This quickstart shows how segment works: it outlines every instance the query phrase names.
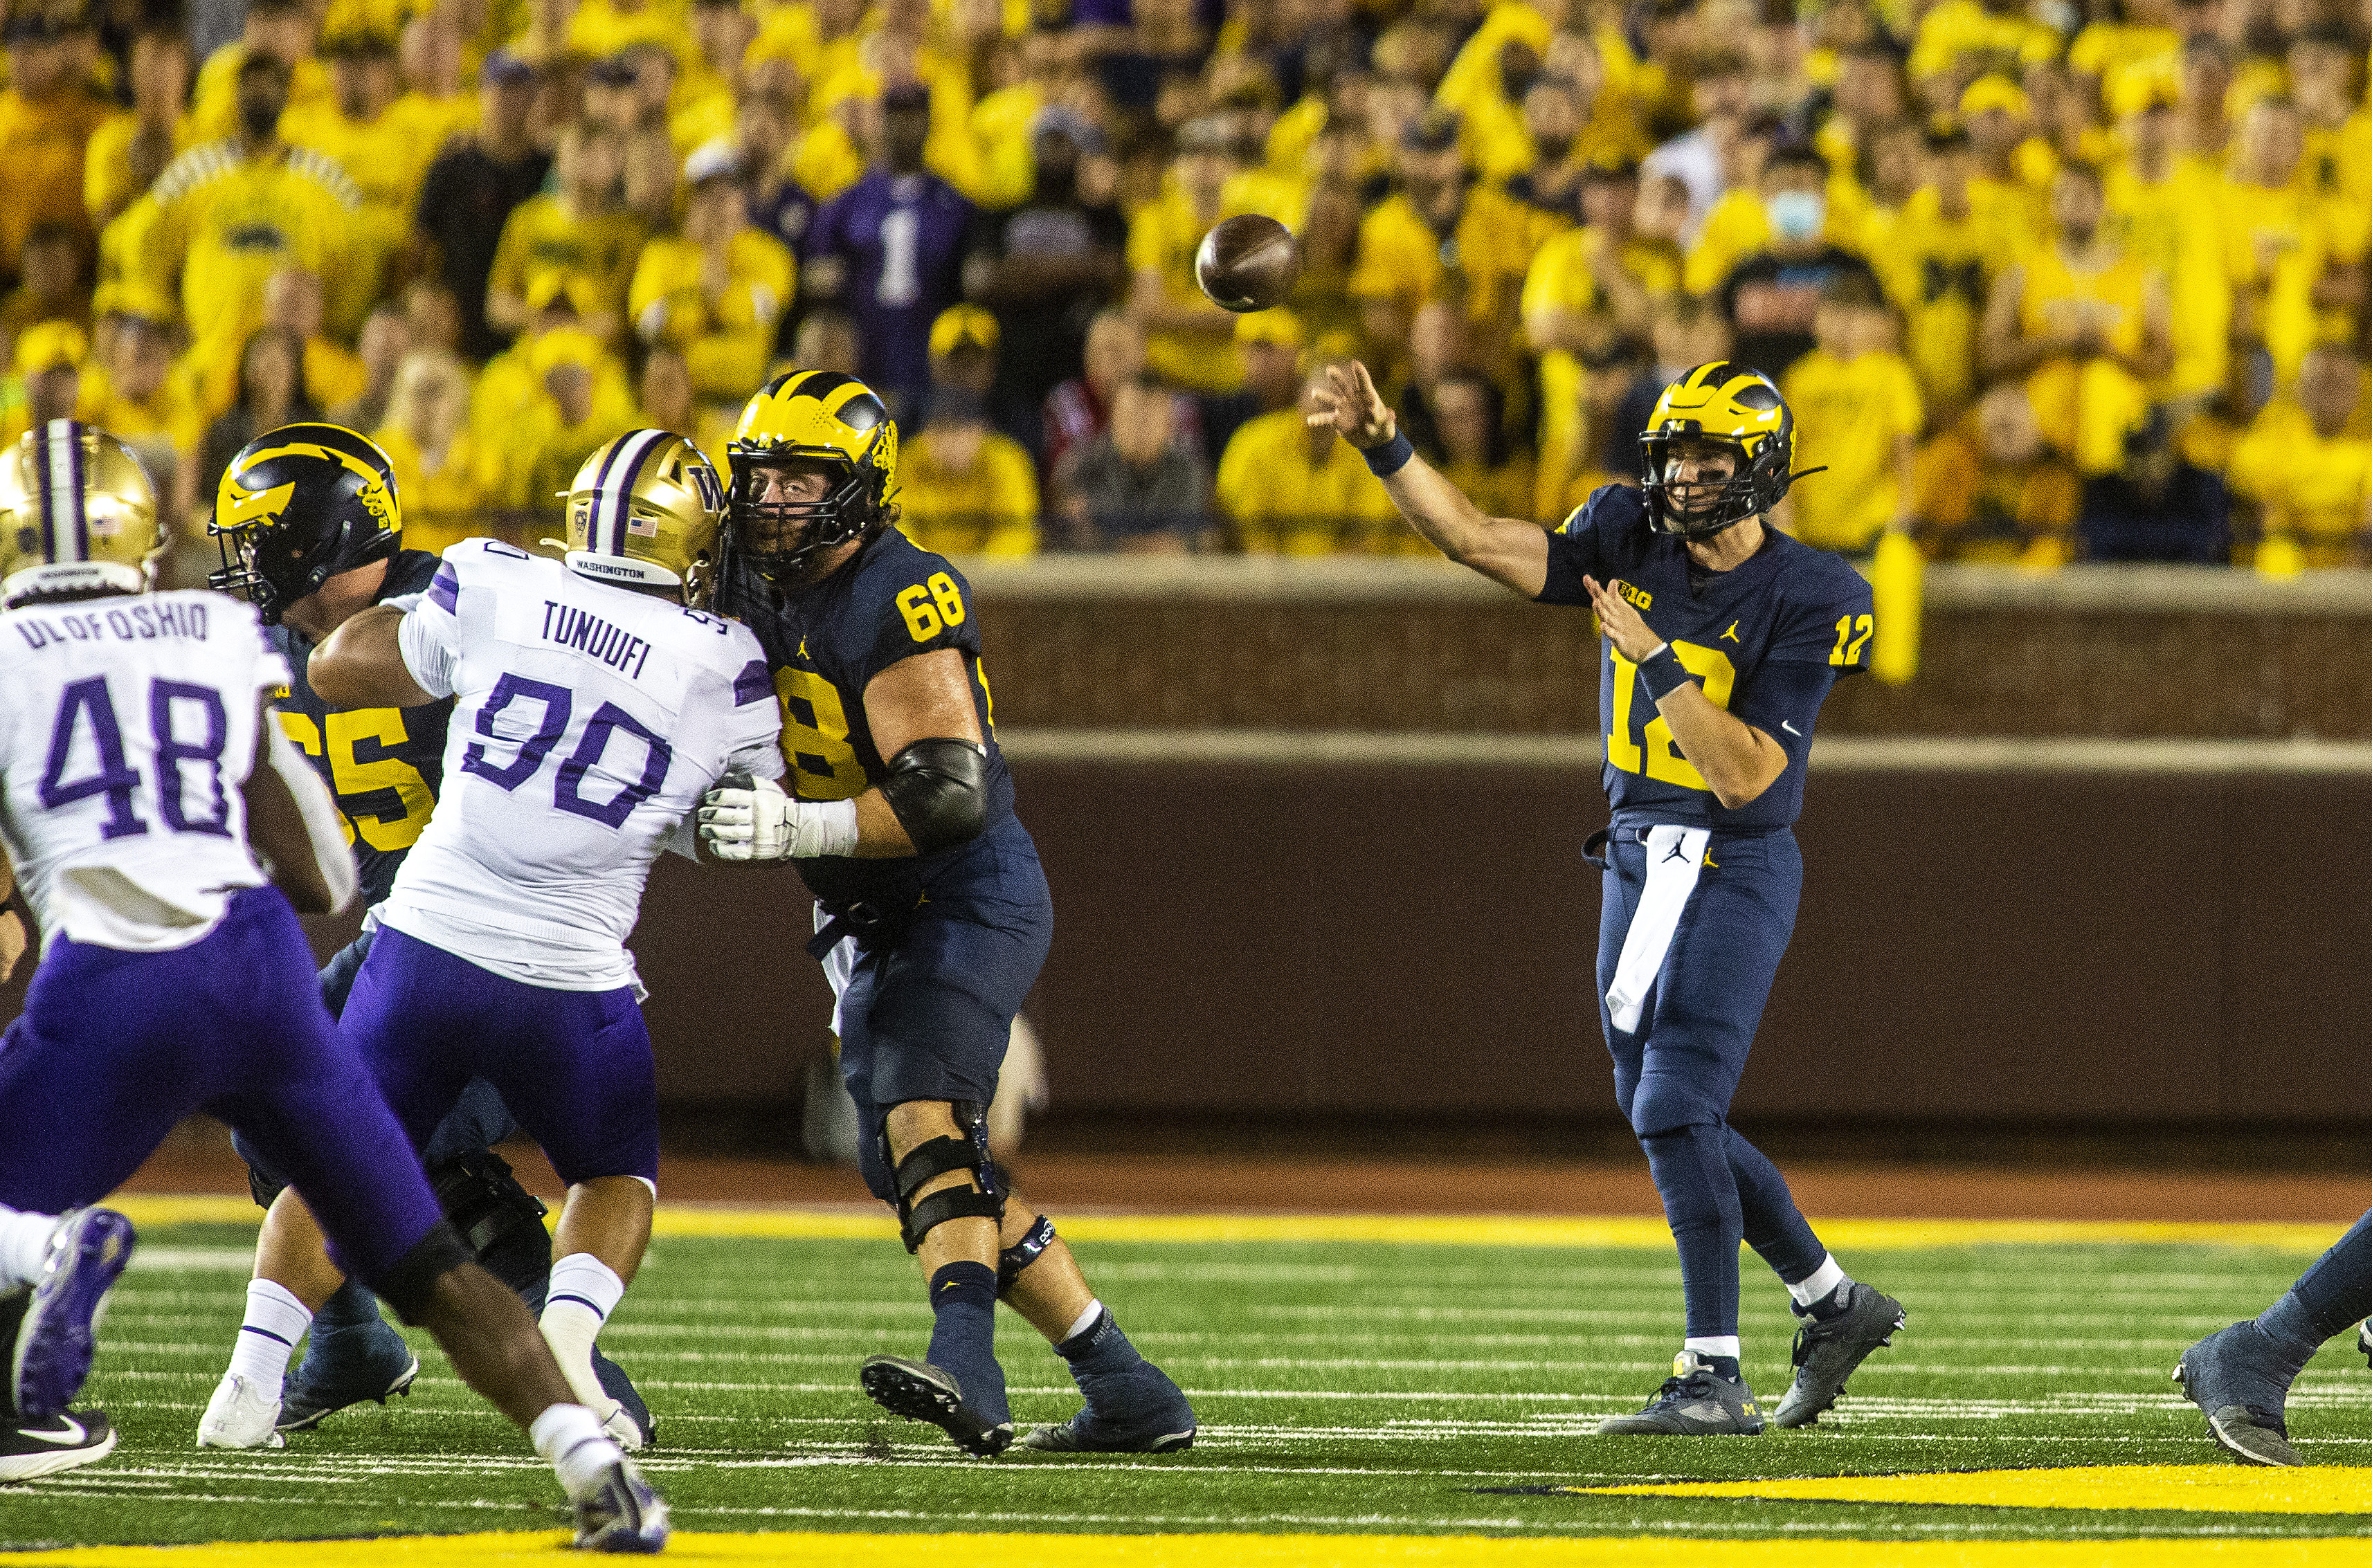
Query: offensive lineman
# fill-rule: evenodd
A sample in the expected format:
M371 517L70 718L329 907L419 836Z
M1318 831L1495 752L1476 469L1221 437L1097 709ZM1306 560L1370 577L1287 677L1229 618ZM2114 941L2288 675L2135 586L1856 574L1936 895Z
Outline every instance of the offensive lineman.
M1775 387L1750 367L1717 361L1692 368L1662 394L1643 436L1643 487L1602 486L1552 534L1528 521L1489 517L1414 454L1361 364L1331 366L1307 418L1360 449L1408 522L1448 557L1538 602L1592 606L1604 632L1600 698L1611 824L1588 844L1605 851L1596 980L1619 1103L1644 1147L1680 1254L1687 1330L1672 1375L1640 1412L1602 1422L1600 1434L1760 1434L1765 1423L1739 1362L1738 1245L1747 1240L1786 1283L1798 1318L1793 1384L1772 1418L1783 1428L1812 1424L1836 1400L1853 1369L1903 1325L1900 1303L1848 1278L1810 1230L1776 1168L1725 1121L1793 923L1801 889L1801 858L1792 836L1816 714L1835 679L1857 668L1874 629L1870 588L1843 561L1776 531L1764 518L1791 483L1792 417Z
M651 862L723 772L779 772L778 723L759 646L744 627L704 612L724 489L692 444L666 431L638 430L617 438L588 458L567 495L569 550L559 563L481 538L451 546L418 603L377 605L352 617L311 655L313 688L337 705L420 707L455 696L448 749L460 750L457 774L395 879L341 1021L415 1145L426 1141L474 1076L483 1076L520 1118L570 1190L557 1229L541 1328L570 1383L623 1447L640 1446L641 1427L601 1387L591 1359L598 1336L647 1248L657 1171L657 1078L632 958L624 947ZM316 1252L282 1284L324 1295L338 1275ZM277 1405L266 1385L235 1390L250 1431Z
M210 524L224 560L209 585L253 602L271 643L290 663L292 681L273 695L276 720L312 761L338 804L358 866L363 908L376 908L426 821L442 782L448 701L416 710L331 708L313 691L305 668L313 647L361 610L425 592L439 564L436 554L401 548L401 502L387 456L364 436L332 424L297 423L262 435L238 452L225 473ZM201 1446L277 1446L347 1405L408 1393L420 1365L359 1281L346 1280L310 1317L306 1355L284 1387L274 1428L235 1419L244 1407L229 1377L267 1387L280 1379L306 1307L277 1278L319 1249L311 1225L298 1224L292 1244L282 1244L296 1199L243 1139L235 1138L258 1202L267 1209L244 1327L231 1367L200 1426ZM491 1086L476 1079L422 1155L443 1209L483 1263L540 1313L552 1260L541 1205L490 1149L517 1128ZM338 1016L376 933L368 928L320 970L322 1000ZM634 1415L646 1442L651 1431L647 1411L622 1372L596 1353L605 1389Z
M519 1300L474 1262L445 1220L398 1123L323 1007L291 899L320 913L347 907L357 884L334 804L269 713L269 693L291 677L249 605L208 591L147 593L163 540L152 485L131 452L108 434L58 419L0 453L0 680L11 698L0 721L0 840L24 880L45 935L45 958L0 1055L0 1225L86 1204L121 1184L191 1109L208 1109L238 1128L303 1191L346 1265L442 1344L465 1379L529 1433L576 1503L578 1546L656 1551L665 1541L667 1510L571 1391ZM88 1365L52 1365L6 1414L12 1455L36 1437L69 1465L102 1458L115 1441L103 1415L64 1412ZM85 1333L96 1294L83 1289L74 1305ZM11 1481L66 1466L0 1467ZM97 1284L105 1260L77 1271Z
M812 370L778 376L749 402L732 444L725 602L757 632L781 700L793 795L766 778L711 792L700 832L718 859L792 860L816 900L817 936L808 945L834 987L842 1069L860 1117L859 1162L869 1191L899 1211L904 1242L926 1272L936 1324L925 1361L874 1355L860 1373L866 1393L891 1412L940 1425L961 1448L985 1458L1014 1441L1003 1371L994 1353L994 1303L1002 1295L1054 1345L1087 1400L1082 1411L1023 1438L1025 1446L1056 1451L1171 1452L1192 1446L1197 1423L1183 1392L1132 1346L1045 1217L1023 1203L988 1154L985 1119L1015 1016L1049 951L1052 902L1032 841L1013 812L1013 785L997 746L968 587L945 559L918 549L895 528L897 428L872 390L843 374Z

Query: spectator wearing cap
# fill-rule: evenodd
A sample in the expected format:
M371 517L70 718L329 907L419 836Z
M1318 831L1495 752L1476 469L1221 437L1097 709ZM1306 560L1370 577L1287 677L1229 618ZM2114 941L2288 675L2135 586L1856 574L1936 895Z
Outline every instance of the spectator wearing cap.
M486 283L486 317L490 327L517 332L530 314L554 300L565 297L579 325L605 343L622 342L628 287L646 234L643 220L622 206L617 195L622 172L623 149L612 131L582 122L563 133L557 157L558 192L528 200L511 212L504 226Z
M520 468L525 453L522 435L544 416L541 405L550 395L546 381L558 358L574 357L592 368L595 403L632 411L634 400L622 366L611 354L576 354L572 345L585 335L564 295L538 310L509 349L491 359L477 375L471 398L470 424L486 488L504 505L525 505L510 499L528 482ZM557 347L546 347L544 339L564 333Z
M1230 438L1217 470L1215 495L1240 550L1262 554L1320 555L1342 552L1371 553L1397 546L1392 536L1404 529L1389 497L1356 450L1339 438L1331 424L1311 428L1304 412L1308 389L1323 382L1324 366L1314 367L1295 407L1250 420Z
M929 378L934 389L951 385L988 399L997 373L1001 331L994 316L980 306L966 303L951 307L933 323L929 343Z
M86 153L92 137L109 115L109 107L81 77L67 25L52 15L19 8L0 29L7 64L9 86L0 93L0 144L7 161L7 200L0 205L0 275L16 275L26 238L38 224L64 224L87 238L93 233L83 198Z
M88 354L89 336L82 327L67 321L50 321L30 328L17 339L13 369L24 385L25 401L8 412L5 424L0 423L0 447L10 446L26 432L54 419L74 417L84 398L82 372Z
M2022 244L2039 243L2051 230L2049 183L2056 161L2045 145L2033 136L2031 101L2022 87L2006 76L1992 74L1971 83L1959 100L1960 122L1968 133L1976 162L1975 183L1983 199L2022 215Z
M226 365L236 363L251 331L262 319L262 296L265 279L285 267L302 267L331 285L326 315L333 331L350 334L371 305L372 275L355 263L361 192L339 164L308 149L289 147L278 131L287 103L289 71L278 54L259 49L247 54L236 77L238 127L228 137L192 147L170 164L150 191L117 219L101 250L126 261L126 279L180 303L193 353Z
M1761 183L1771 234L1766 245L1739 262L1721 284L1717 298L1734 334L1736 358L1776 380L1813 345L1813 319L1827 286L1837 278L1853 274L1877 283L1876 273L1865 259L1825 237L1827 166L1815 151L1801 145L1779 148L1765 168Z
M1039 411L1054 387L1081 373L1087 326L1098 311L1121 296L1128 226L1114 203L1083 194L1079 179L1082 161L1106 153L1102 133L1076 111L1057 105L1039 111L1033 132L1034 186L1029 200L1009 212L991 216L982 225L979 245L966 263L967 293L995 314L1003 347L991 396L992 414L999 427L1034 451L1044 449Z
M1134 553L1177 554L1203 547L1208 528L1210 471L1191 436L1177 427L1177 395L1157 377L1143 371L1116 389L1109 426L1087 445L1068 450L1053 479L1056 510L1069 531L1069 548Z
M1008 557L1034 555L1038 548L1039 490L1031 459L1018 444L989 427L984 398L968 387L940 385L932 389L921 430L900 455L900 526L918 547L939 553L979 553Z
M528 132L535 92L535 71L514 52L499 49L489 54L481 71L479 123L473 134L439 152L426 171L413 215L413 245L426 265L441 278L461 310L461 352L480 362L502 351L509 333L489 324L486 314L488 287L499 240L512 214L537 194L552 168L552 158L535 145Z
M737 112L736 91L742 78L744 62L759 25L744 0L694 0L688 12L693 52L685 58L669 119L669 134L686 154L710 142L735 136Z
M307 0L247 0L239 38L208 54L196 77L191 111L201 143L232 135L244 121L240 80L250 60L265 55L280 62L286 75L284 107L308 110L329 102L332 95L328 69L317 56L316 46L322 13Z
M1238 316L1235 332L1237 346L1244 369L1243 388L1234 393L1205 396L1194 401L1201 434L1197 447L1205 454L1225 452L1235 433L1253 418L1295 408L1302 386L1302 360L1310 341L1307 324L1291 309L1276 308Z
M1227 181L1238 170L1227 127L1220 116L1205 115L1189 121L1179 132L1177 149L1160 195L1138 209L1130 220L1125 259L1131 276L1128 309L1145 333L1148 365L1168 381L1197 393L1227 392L1240 385L1240 365L1233 347L1234 318L1203 297L1193 277L1193 258L1204 234L1224 215L1223 198Z
M401 504L406 548L437 552L484 528L477 513L486 504L485 470L468 427L471 388L468 369L455 355L429 348L406 354L399 364L383 419L361 426L390 458Z
M2185 459L2177 448L2169 418L2162 407L2126 437L2123 467L2117 472L2095 476L2085 482L2076 532L2083 553L2087 559L2108 562L2165 562L2221 564L2230 562L2230 494L2223 478Z
M928 387L931 325L960 298L962 259L975 246L976 209L944 179L923 167L931 113L929 92L910 82L884 93L874 119L874 166L858 182L825 204L814 220L806 252L808 290L813 298L840 306L858 320L863 346L864 379L889 401L894 416L910 417Z
M151 186L171 160L194 144L198 134L187 106L192 69L188 38L176 17L145 16L131 40L128 75L133 107L110 116L93 132L85 155L83 194L91 223L102 229ZM104 271L117 276L124 270L119 259Z
M765 380L780 319L794 292L796 264L780 241L749 225L742 171L732 143L720 139L693 151L682 171L688 193L680 234L655 238L645 245L630 289L628 307L637 334L646 345L672 349L684 356L696 395L705 402L738 405Z
M1350 293L1360 302L1369 341L1397 351L1405 349L1409 323L1426 302L1455 301L1482 337L1480 352L1485 364L1498 364L1516 331L1522 281L1540 244L1557 225L1536 210L1473 180L1459 148L1458 118L1436 111L1419 118L1403 134L1398 166L1399 191L1363 217Z

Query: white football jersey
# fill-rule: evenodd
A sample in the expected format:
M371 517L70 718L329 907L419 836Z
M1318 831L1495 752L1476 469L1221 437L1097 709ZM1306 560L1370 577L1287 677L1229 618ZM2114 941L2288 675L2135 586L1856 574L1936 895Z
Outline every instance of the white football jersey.
M243 786L258 757L259 700L290 681L287 662L266 644L252 605L202 589L87 599L0 611L0 835L45 935L131 952L171 950L200 941L220 922L232 892L267 880L247 845Z
M727 770L780 777L779 710L759 644L740 623L583 577L560 563L480 538L449 548L428 590L401 621L400 643L407 665L424 691L459 698L449 723L445 775L436 807L378 912L380 922L513 980L557 990L607 990L637 983L625 947L652 860Z

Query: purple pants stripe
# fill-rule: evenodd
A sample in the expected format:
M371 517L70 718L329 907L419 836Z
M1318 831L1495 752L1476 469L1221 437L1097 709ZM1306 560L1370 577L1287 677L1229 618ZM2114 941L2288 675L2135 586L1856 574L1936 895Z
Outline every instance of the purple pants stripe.
M341 1041L320 1000L311 955L291 908L278 891L261 888L236 894L222 923L202 941L177 951L141 954L59 940L36 970L24 1011L0 1039L0 1203L47 1214L97 1202L122 1185L187 1113L203 1109L227 1121L292 1180L327 1235L342 1268L373 1284L440 1220L440 1212L411 1146L353 1048Z

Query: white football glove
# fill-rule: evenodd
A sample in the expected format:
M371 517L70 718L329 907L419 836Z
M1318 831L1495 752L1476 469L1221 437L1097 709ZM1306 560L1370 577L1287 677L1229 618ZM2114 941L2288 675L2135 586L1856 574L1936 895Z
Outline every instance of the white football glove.
M765 861L853 854L857 841L857 820L854 800L811 803L791 799L773 780L730 775L706 795L697 813L699 834L715 858L724 861Z

